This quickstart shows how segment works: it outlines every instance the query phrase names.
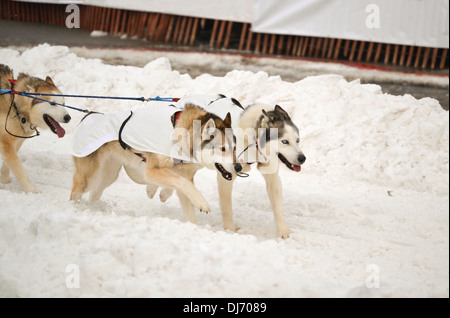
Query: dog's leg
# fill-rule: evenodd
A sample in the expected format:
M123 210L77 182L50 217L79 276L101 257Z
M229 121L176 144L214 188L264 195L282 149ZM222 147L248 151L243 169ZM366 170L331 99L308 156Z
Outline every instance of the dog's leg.
M229 181L224 179L220 173L217 173L217 179L219 195L219 201L220 205L223 224L225 230L229 230L235 232L239 229L235 226L233 221L232 200L232 191L233 185L235 178Z
M280 178L277 172L273 174L263 174L266 184L266 188L271 204L277 229L278 236L284 239L289 237L289 230L284 219L282 208L282 186Z
M1 168L1 177L0 179L1 183L6 184L11 182L11 178L9 177L10 173L10 168L6 164L4 161ZM15 145L16 153L18 153L25 139L18 139L16 142L16 147Z
M197 224L197 220L196 219L194 206L188 197L185 196L181 191L177 191L177 194L183 210L185 214L186 218L187 221L193 223L193 224Z
M7 166L5 162L3 162L1 169L1 178L0 180L2 184L7 184L11 182L11 178L9 177L10 171L9 167Z
M86 187L86 183L84 178L79 176L75 173L73 179L73 184L71 192L70 199L71 201L80 202L82 196L85 191Z
M96 172L94 176L95 180L92 185L92 189L90 193L90 201L93 202L99 200L104 190L117 180L120 170L122 166L122 162L116 158L101 158L104 160L100 164L100 169Z
M195 187L191 181L166 168L153 168L148 165L145 174L149 182L158 184L158 185L169 188L179 191L187 197L192 202L195 207L201 211L206 212L210 212L210 207L202 195Z
M166 202L168 198L172 195L174 190L169 188L162 188L159 195L161 203L162 202ZM159 187L158 185L148 184L146 188L146 191L149 198L152 199L156 193Z
M80 162L87 159L81 158L73 157L74 168L73 181L72 192L71 190L70 200L77 202L81 200L83 194L86 190L87 187L88 177L86 173L81 167L82 163Z
M150 199L152 199L156 193L159 187L158 185L150 184L149 183L146 187L146 191L147 195Z
M162 189L161 189L159 197L161 202L166 202L170 197L173 193L174 190L169 188L164 188Z
M29 193L31 192L35 193L37 192L34 188L27 175L25 170L19 160L16 150L17 149L15 145L8 143L3 143L1 146L1 151L3 156L4 162L8 168L12 170L13 174L15 175L25 192ZM9 177L9 171L5 168L2 167L1 171L2 175L2 181L8 181Z
M158 185L154 184L148 184L148 183L145 178L145 165L143 168L141 164L128 164L124 163L124 169L128 176L135 182L139 184L146 184L146 190L147 196L152 200L157 191L159 187Z
M189 198L180 191L176 191L178 196L187 221L192 223L197 224L194 205L192 203ZM196 169L192 170L188 169L179 171L180 175L184 177L188 180L194 185L194 177L197 170ZM167 200L173 192L173 190L169 188L164 188L160 194L161 202L163 199ZM167 198L162 198L161 195L167 195Z

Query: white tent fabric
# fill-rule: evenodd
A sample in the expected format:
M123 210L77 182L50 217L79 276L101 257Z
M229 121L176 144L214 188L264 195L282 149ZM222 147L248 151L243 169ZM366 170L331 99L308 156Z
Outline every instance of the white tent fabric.
M369 0L255 0L254 5L252 29L254 32L337 38L397 44L445 48L449 48L449 2L445 0L430 0L426 1L416 0L379 0L375 1Z
M239 22L252 23L252 32L265 33L337 38L407 45L444 48L449 48L449 0L379 0L375 1L371 0L231 0L227 1L215 0L206 1L202 0L138 0L132 1L112 0L35 0L29 2L64 3L71 3L143 11Z

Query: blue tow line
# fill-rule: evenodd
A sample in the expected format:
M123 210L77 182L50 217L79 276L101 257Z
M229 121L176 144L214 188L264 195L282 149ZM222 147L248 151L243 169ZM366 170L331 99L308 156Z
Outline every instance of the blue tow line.
M35 96L48 96L63 97L84 98L105 99L128 100L132 100L144 102L147 101L178 102L179 98L163 97L148 98L140 97L118 97L106 96L84 95L75 95L57 94L35 93L19 92L9 89L0 89L0 94L15 94L46 102L49 102L49 101ZM53 104L68 108L82 112L89 113L90 111L86 109L83 109L67 105L54 102L51 102Z

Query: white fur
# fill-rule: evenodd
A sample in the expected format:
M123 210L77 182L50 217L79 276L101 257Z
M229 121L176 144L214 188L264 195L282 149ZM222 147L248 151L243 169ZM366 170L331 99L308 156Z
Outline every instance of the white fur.
M283 165L278 158L277 153L282 153L290 163L297 165L301 164L298 160L299 155L303 154L297 141L299 138L297 131L289 125L285 125L284 130L284 134L277 139L269 142L263 147L256 152L256 160L258 163L258 170L262 173L266 183L266 188L274 215L274 220L276 225L278 237L285 238L289 238L289 230L284 218L284 214L282 208L282 187L281 180L278 174L280 164ZM249 132L254 134L254 141L258 138L258 132L254 129L257 122L263 114L264 109L266 112L274 110L274 107L260 104L248 107L239 119L239 129L236 133L238 141L243 138L242 133ZM232 208L232 182L224 180L218 177L218 184L220 203L224 228L228 230L236 231L238 227L233 223ZM243 171L251 170L248 165L244 165ZM248 140L246 147L253 140L247 136ZM284 145L282 142L285 138L289 143Z
M64 117L69 114L66 108L62 106L56 105L51 105L52 101L60 104L64 104L64 98L57 96L51 96L50 101L48 102L40 102L36 104L31 108L30 115L30 120L33 126L38 127L44 129L49 129L48 125L44 122L43 115L45 114L51 117L56 121L61 123L65 123ZM60 92L52 91L51 94L60 94Z

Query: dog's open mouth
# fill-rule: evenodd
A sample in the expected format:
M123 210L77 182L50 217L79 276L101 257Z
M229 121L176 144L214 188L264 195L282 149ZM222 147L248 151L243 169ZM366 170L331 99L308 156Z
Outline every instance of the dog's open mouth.
M225 169L221 164L217 163L215 163L215 165L216 169L220 172L223 178L229 181L232 180L232 174Z
M65 130L61 127L57 121L56 121L50 116L44 113L43 118L45 122L49 127L53 133L58 134L56 135L60 138L64 137L65 133Z
M296 172L300 172L301 170L301 166L299 165L295 165L291 163L287 160L285 156L280 153L278 153L278 158L290 169Z

